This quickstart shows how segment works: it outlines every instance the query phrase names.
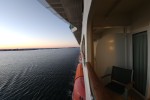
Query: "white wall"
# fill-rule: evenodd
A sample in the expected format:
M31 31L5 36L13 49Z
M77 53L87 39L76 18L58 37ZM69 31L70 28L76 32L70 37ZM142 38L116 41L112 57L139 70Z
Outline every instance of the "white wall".
M88 37L87 39L88 35L88 31L87 28L88 30L87 26L88 27L87 23L88 21L88 17L90 9L91 3L93 1L89 0L84 0L84 10L83 14L82 29L82 38L81 42L83 39L83 35L85 38L85 55L86 61L89 61L91 58L89 54L88 56L88 53L90 49L87 48L91 48L88 46L88 40L87 42ZM85 86L86 96L86 100L92 100L90 87L88 75L87 67L86 66L85 67L83 63L83 68L84 78ZM81 62L84 63L84 61Z
M89 23L88 24L89 10L90 12L91 2L93 1L89 0L84 0L84 10L83 14L82 29L82 38L84 34L85 38L85 48L86 50L85 51L86 61L91 61L91 55L88 53L92 51L90 51L91 49L90 50L91 43L90 45L91 39L90 41L90 36L89 32L92 32L90 30L92 29L90 28L91 29L88 28L92 25Z
M94 67L96 64L96 52L98 41L94 41Z
M125 34L123 32L123 28L120 28L116 29L112 29L102 34L104 35L98 40L96 52L96 64L95 71L99 78L104 75L109 73L110 75L112 67L113 66L125 67Z

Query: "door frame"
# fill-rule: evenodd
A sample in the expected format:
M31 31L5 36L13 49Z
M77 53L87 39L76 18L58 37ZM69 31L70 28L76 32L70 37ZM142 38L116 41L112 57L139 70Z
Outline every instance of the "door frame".
M134 89L136 92L144 98L146 99L150 98L150 73L149 74L148 72L150 72L150 52L149 53L150 49L150 25L146 25L142 27L132 28L131 31L131 44L130 48L132 49L130 49L131 55L131 61L132 59L131 63L132 61L131 65L132 67L131 68L133 69L133 48L132 37L134 34L142 32L147 31L147 40L148 42L147 44L148 48L147 46L148 50L147 54L148 53L147 61L147 80L146 89L146 93L144 97L141 93L140 93Z
M147 35L148 33L147 31L138 32L138 33L132 34L132 48L133 48L132 50L132 52L135 52L133 51L134 48L133 47L134 44L133 44L133 39L135 35L139 35L140 34L146 33L146 37L147 39L146 39L147 41L146 41L146 44L147 44L146 49L147 49L147 52L146 53L147 53L147 55L148 55L148 36ZM146 96L146 92L147 92L147 79L148 79L148 56L146 56L146 63L147 63L147 65L146 66L147 73L146 73L146 85L145 85L145 94L144 95L140 93L138 90L135 89L134 87L135 90L136 90L136 92L140 93L142 95L142 97L145 97ZM132 60L134 61L134 56L133 53L132 53ZM133 76L134 76L134 72L133 72ZM134 62L131 62L134 63ZM134 65L133 66L134 66ZM135 67L134 67L135 68Z

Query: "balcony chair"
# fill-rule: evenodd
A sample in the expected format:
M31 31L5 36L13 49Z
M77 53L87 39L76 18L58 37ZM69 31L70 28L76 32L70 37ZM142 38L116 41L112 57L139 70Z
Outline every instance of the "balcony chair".
M112 74L108 74L103 76L102 79L108 76L111 76L111 82L106 85L106 87L112 91L117 93L121 95L124 95L126 100L128 99L128 92L130 88L131 90L132 82L131 83L132 75L132 70L128 69L121 68L119 67L113 66L112 69Z

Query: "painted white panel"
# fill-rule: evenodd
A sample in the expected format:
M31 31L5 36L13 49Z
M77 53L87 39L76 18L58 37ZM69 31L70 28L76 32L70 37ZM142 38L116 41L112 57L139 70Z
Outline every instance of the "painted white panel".
M112 66L126 67L125 66L125 35L124 35L122 30L124 29L119 30L121 29L116 30L115 28L115 31L111 30L112 31L107 32L98 40L96 54L96 64L95 71L99 78L103 75L110 73L111 73Z
M88 55L88 50L87 49L88 45L87 47L88 44L86 44L90 41L88 40L87 39L87 32L88 34L87 29L87 24L89 12L91 4L92 1L90 0L84 0L84 10L83 14L82 29L82 41L83 39L83 34L85 37L85 57L87 62L89 57L90 58L89 56L91 55ZM86 98L86 100L92 100L91 91L90 87L88 73L86 65L85 67L83 63L84 80L85 84ZM84 63L84 61L81 62Z

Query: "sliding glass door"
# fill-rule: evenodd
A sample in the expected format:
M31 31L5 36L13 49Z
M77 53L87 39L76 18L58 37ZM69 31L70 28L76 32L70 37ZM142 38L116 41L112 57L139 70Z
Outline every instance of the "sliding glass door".
M148 51L147 46L147 33L146 31L144 32L138 33L133 35L133 81L135 82L134 87L137 91L138 91L143 95L145 96L146 89L147 77L147 56L148 58L147 54L148 56L147 49Z

